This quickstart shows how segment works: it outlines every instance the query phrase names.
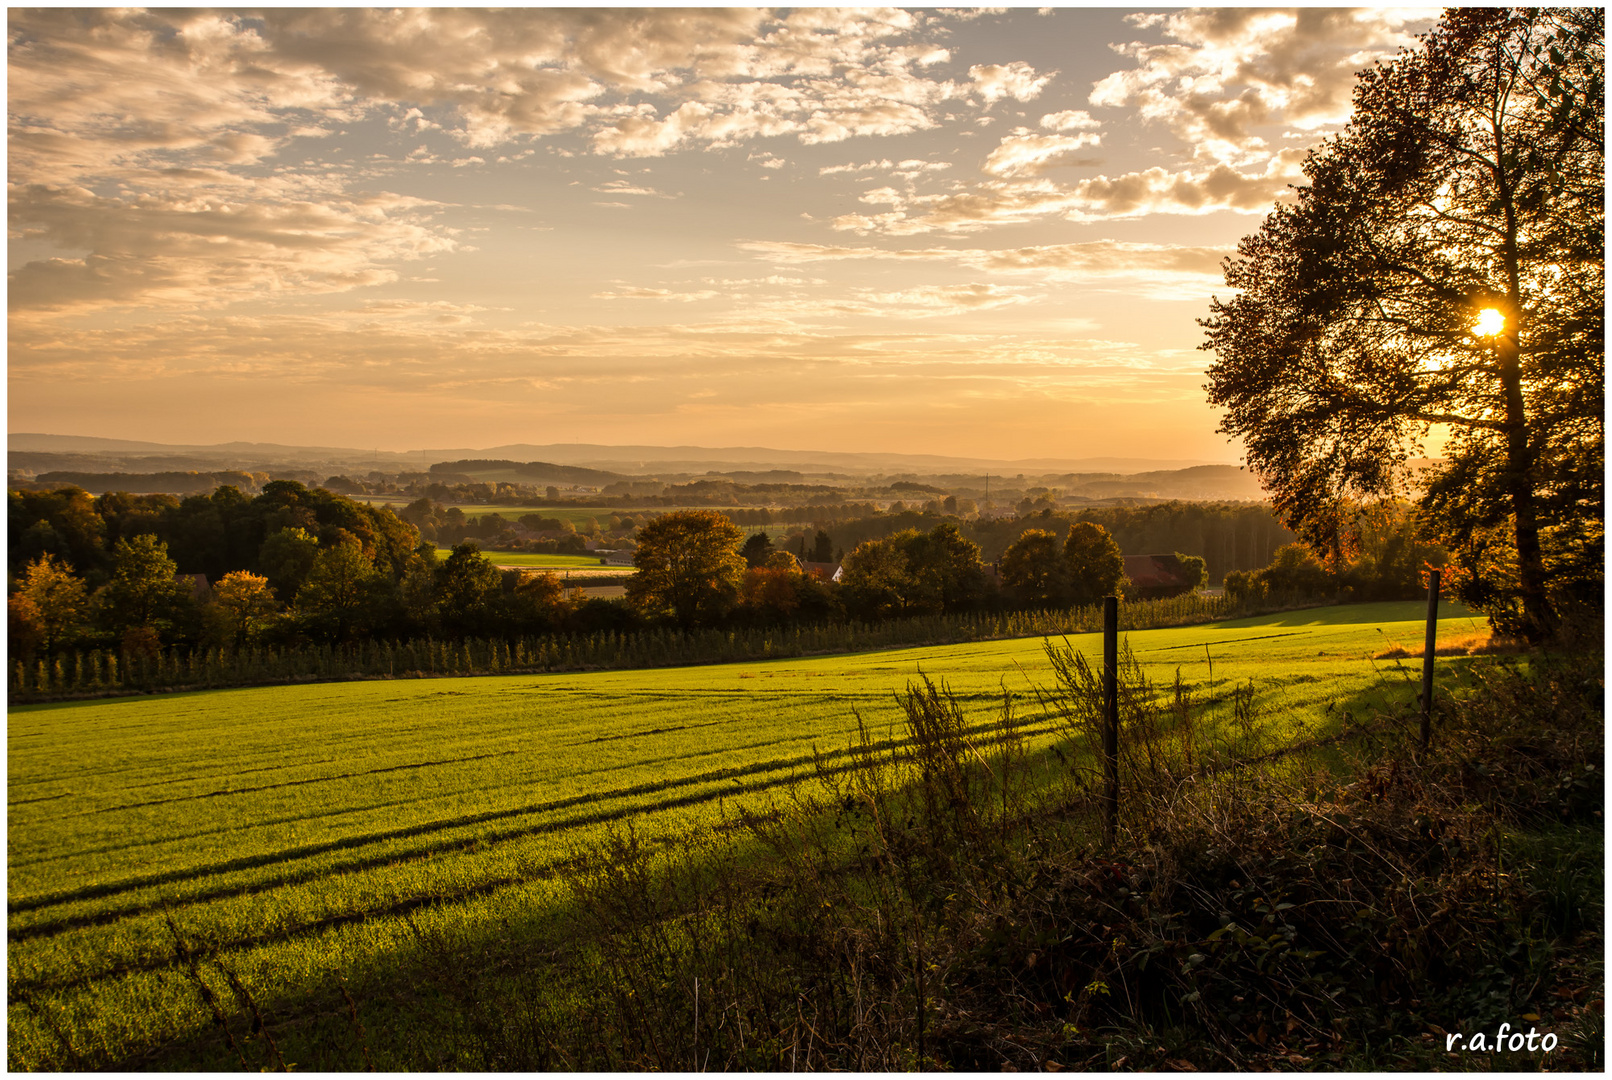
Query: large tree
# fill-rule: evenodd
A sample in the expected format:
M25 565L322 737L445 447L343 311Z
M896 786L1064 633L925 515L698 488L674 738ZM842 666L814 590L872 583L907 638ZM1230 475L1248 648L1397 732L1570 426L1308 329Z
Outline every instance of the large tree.
M459 635L486 633L497 616L502 584L502 574L473 541L453 546L449 556L436 567L436 597L443 626L450 632Z
M1040 529L1028 529L1009 545L997 562L1002 584L1020 603L1036 607L1066 607L1071 602L1073 585L1071 565L1065 557L1062 543L1054 532Z
M234 571L224 575L212 589L211 620L222 638L226 639L237 649L244 649L257 635L265 621L279 609L279 604L266 578L246 571Z
M111 630L122 633L132 629L150 629L158 634L169 633L191 604L190 583L176 580L177 565L168 555L167 546L151 534L140 534L128 539L118 539L114 549L114 571L111 581L97 595L102 617Z
M1604 227L1603 12L1597 8L1570 9L1452 9L1415 50L1361 75L1348 128L1309 155L1296 201L1273 212L1225 266L1226 280L1240 295L1213 303L1205 347L1214 351L1208 399L1226 410L1220 430L1241 439L1285 523L1326 556L1339 555L1352 504L1387 497L1408 480L1406 466L1436 424L1447 433L1442 460L1421 482L1423 524L1446 542L1465 576L1459 587L1501 622L1538 639L1554 631L1560 601L1598 594L1603 501Z
M636 571L625 588L628 601L642 613L651 618L669 616L685 628L721 615L736 601L747 565L738 548L745 534L725 516L715 511L689 510L665 514L642 528L633 558Z
M1090 605L1098 603L1106 596L1117 593L1125 575L1124 560L1120 547L1106 529L1096 523L1081 521L1073 524L1065 543L1064 553L1070 576L1070 599L1077 605Z
M848 609L866 618L951 613L976 606L985 598L986 582L978 545L962 536L955 523L944 522L926 533L911 528L860 545L845 559L842 583Z
M360 635L385 616L385 607L389 598L386 579L377 569L356 538L346 537L331 547L320 550L306 579L296 594L295 611L308 628L327 640L341 642Z
M88 605L85 583L75 576L67 563L46 553L29 564L16 588L15 597L26 603L14 606L28 615L27 621L36 629L39 641L47 653L52 653L65 642L69 641L85 624Z

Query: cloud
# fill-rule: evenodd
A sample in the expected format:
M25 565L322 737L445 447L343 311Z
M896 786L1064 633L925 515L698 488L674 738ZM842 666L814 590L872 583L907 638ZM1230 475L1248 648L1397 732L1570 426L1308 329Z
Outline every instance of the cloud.
M935 128L946 104L1033 98L1050 79L1019 61L976 67L965 82L936 76L947 17L900 9L465 9L273 8L257 11L15 9L9 16L8 129L11 227L33 245L11 275L13 311L76 311L136 304L213 306L256 293L330 292L396 279L398 262L462 246L430 207L386 192L388 169L479 166L531 154L531 141L565 133L596 154L630 159L782 136L810 145ZM354 126L377 123L411 147L355 154L364 164L344 165L336 156ZM615 202L652 192L646 185L618 184L604 192ZM947 166L908 159L891 170L904 178ZM309 139L326 140L321 160L301 156ZM783 159L768 154L760 166L775 169ZM466 149L444 154L447 138Z
M936 18L899 9L799 9L780 14L757 9L521 9L493 12L464 9L312 9L266 13L261 39L274 57L319 69L366 99L396 102L475 148L568 131L586 131L596 152L621 157L657 156L692 142L727 147L753 138L789 135L809 144L921 130L935 124L927 110L937 102L966 96L968 87L928 77L921 72L949 58L949 51L923 39ZM986 97L1030 93L1035 74L1016 62L980 87Z
M1134 106L1143 119L1164 123L1208 162L1244 163L1262 156L1267 142L1255 129L1278 124L1308 132L1347 121L1357 71L1416 43L1412 34L1437 18L1436 9L1372 8L1340 9L1195 8L1173 13L1130 16L1135 25L1163 30L1167 44L1135 42L1115 48L1134 61L1134 67L1111 74L1096 83L1089 96L1093 106Z
M1001 140L999 145L987 158L982 168L985 173L1001 177L1036 176L1053 167L1078 163L1068 155L1082 148L1100 144L1101 136L1095 133L1084 133L1072 136L1054 134L1050 135L1034 134L1027 129L1020 128L1012 135Z
M1301 165L1306 150L1288 150L1269 158L1264 172L1246 173L1221 163L1206 170L1173 172L1160 167L1113 177L1101 176L1076 183L1069 192L1079 214L1100 217L1133 217L1156 213L1197 215L1226 210L1248 214L1267 214L1276 202L1292 197L1287 185L1302 178Z
M830 226L837 231L904 236L936 232L957 233L978 231L991 226L1023 223L1047 217L1079 217L1079 201L1068 191L1047 181L989 182L966 191L949 193L901 195L889 204L895 208L879 214L844 214L833 219Z
M676 292L666 289L638 287L625 287L591 294L594 299L615 300L623 299L686 302L701 301L715 298L723 294L713 290L701 290L693 292Z
M397 272L389 264L456 249L457 241L430 226L431 204L400 196L298 198L270 182L257 201L239 201L189 175L169 191L107 196L79 187L13 184L8 209L13 228L23 236L90 252L80 257L32 260L10 271L8 297L11 311L84 311L106 306L211 307L267 293L343 291L396 280Z
M1047 145L1040 141L1070 138L1062 136L1015 136L1005 140L988 158L984 168L1002 176L961 191L927 194L898 191L887 186L864 194L862 201L891 207L882 213L846 213L831 220L832 229L866 235L910 236L928 233L969 233L991 227L1054 218L1077 222L1139 217L1151 214L1201 215L1225 211L1249 214L1268 213L1276 202L1293 197L1288 185L1302 180L1301 166L1307 150L1290 148L1268 158L1263 169L1245 172L1220 163L1204 169L1173 171L1160 167L1108 177L1100 176L1065 184L1034 175L1054 165L1077 163L1063 159L1075 145Z
M1029 298L1022 288L992 284L970 283L957 285L923 286L885 292L859 291L856 295L866 303L881 308L880 315L903 314L910 318L961 314L988 310L1026 302Z
M1092 242L997 249L940 247L893 249L875 247L750 240L736 245L774 264L793 265L822 262L883 261L958 265L983 272L1034 274L1046 280L1110 286L1160 299L1196 299L1224 285L1220 263L1234 252L1229 248L1104 240Z
M612 180L593 187L593 191L613 195L627 195L666 198L673 197L651 187L625 180Z
M1038 74L1033 67L1023 61L1015 61L1004 65L998 64L974 65L969 70L969 74L974 83L976 90L988 104L1007 98L1023 102L1036 98L1057 73Z
M952 167L950 162L932 162L919 159L907 159L896 163L887 158L858 164L848 164L822 167L818 170L820 176L850 173L860 173L891 172L897 175L908 176L915 176L925 172L943 171Z
M1079 110L1067 110L1044 115L1038 121L1041 127L1059 131L1086 130L1095 130L1101 126L1101 122L1091 117L1089 113Z

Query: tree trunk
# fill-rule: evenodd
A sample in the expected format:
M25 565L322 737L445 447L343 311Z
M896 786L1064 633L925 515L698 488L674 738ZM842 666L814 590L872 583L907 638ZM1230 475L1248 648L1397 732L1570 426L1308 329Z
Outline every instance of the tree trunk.
M1535 504L1532 452L1529 441L1521 383L1518 344L1501 336L1497 341L1506 413L1507 432L1506 461L1506 485L1513 512L1514 537L1519 573L1519 593L1522 602L1525 634L1532 643L1545 640L1555 635L1556 617L1547 595Z

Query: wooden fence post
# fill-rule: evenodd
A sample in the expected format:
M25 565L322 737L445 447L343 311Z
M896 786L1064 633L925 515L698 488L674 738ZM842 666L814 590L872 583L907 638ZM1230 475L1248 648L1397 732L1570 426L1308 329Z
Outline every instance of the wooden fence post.
M1426 620L1426 627L1421 692L1420 737L1422 752L1426 752L1430 744L1434 665L1441 572L1433 568L1430 573Z
M1103 620L1103 704L1104 714L1102 740L1104 775L1104 788L1102 810L1104 845L1111 848L1115 841L1117 827L1119 792L1118 745L1117 643L1118 600L1115 596L1104 597Z

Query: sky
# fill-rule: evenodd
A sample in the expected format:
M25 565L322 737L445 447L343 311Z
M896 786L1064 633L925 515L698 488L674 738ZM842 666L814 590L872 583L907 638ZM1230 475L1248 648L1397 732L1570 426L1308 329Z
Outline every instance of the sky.
M1201 319L1224 286L1218 266L1301 177L1305 152L1347 122L1355 72L1416 42L1433 9L1376 9L418 9L12 10L8 11L8 421L10 430L198 444L238 440L399 450L572 442L945 454L995 459L1101 457L1238 462L1205 398Z

